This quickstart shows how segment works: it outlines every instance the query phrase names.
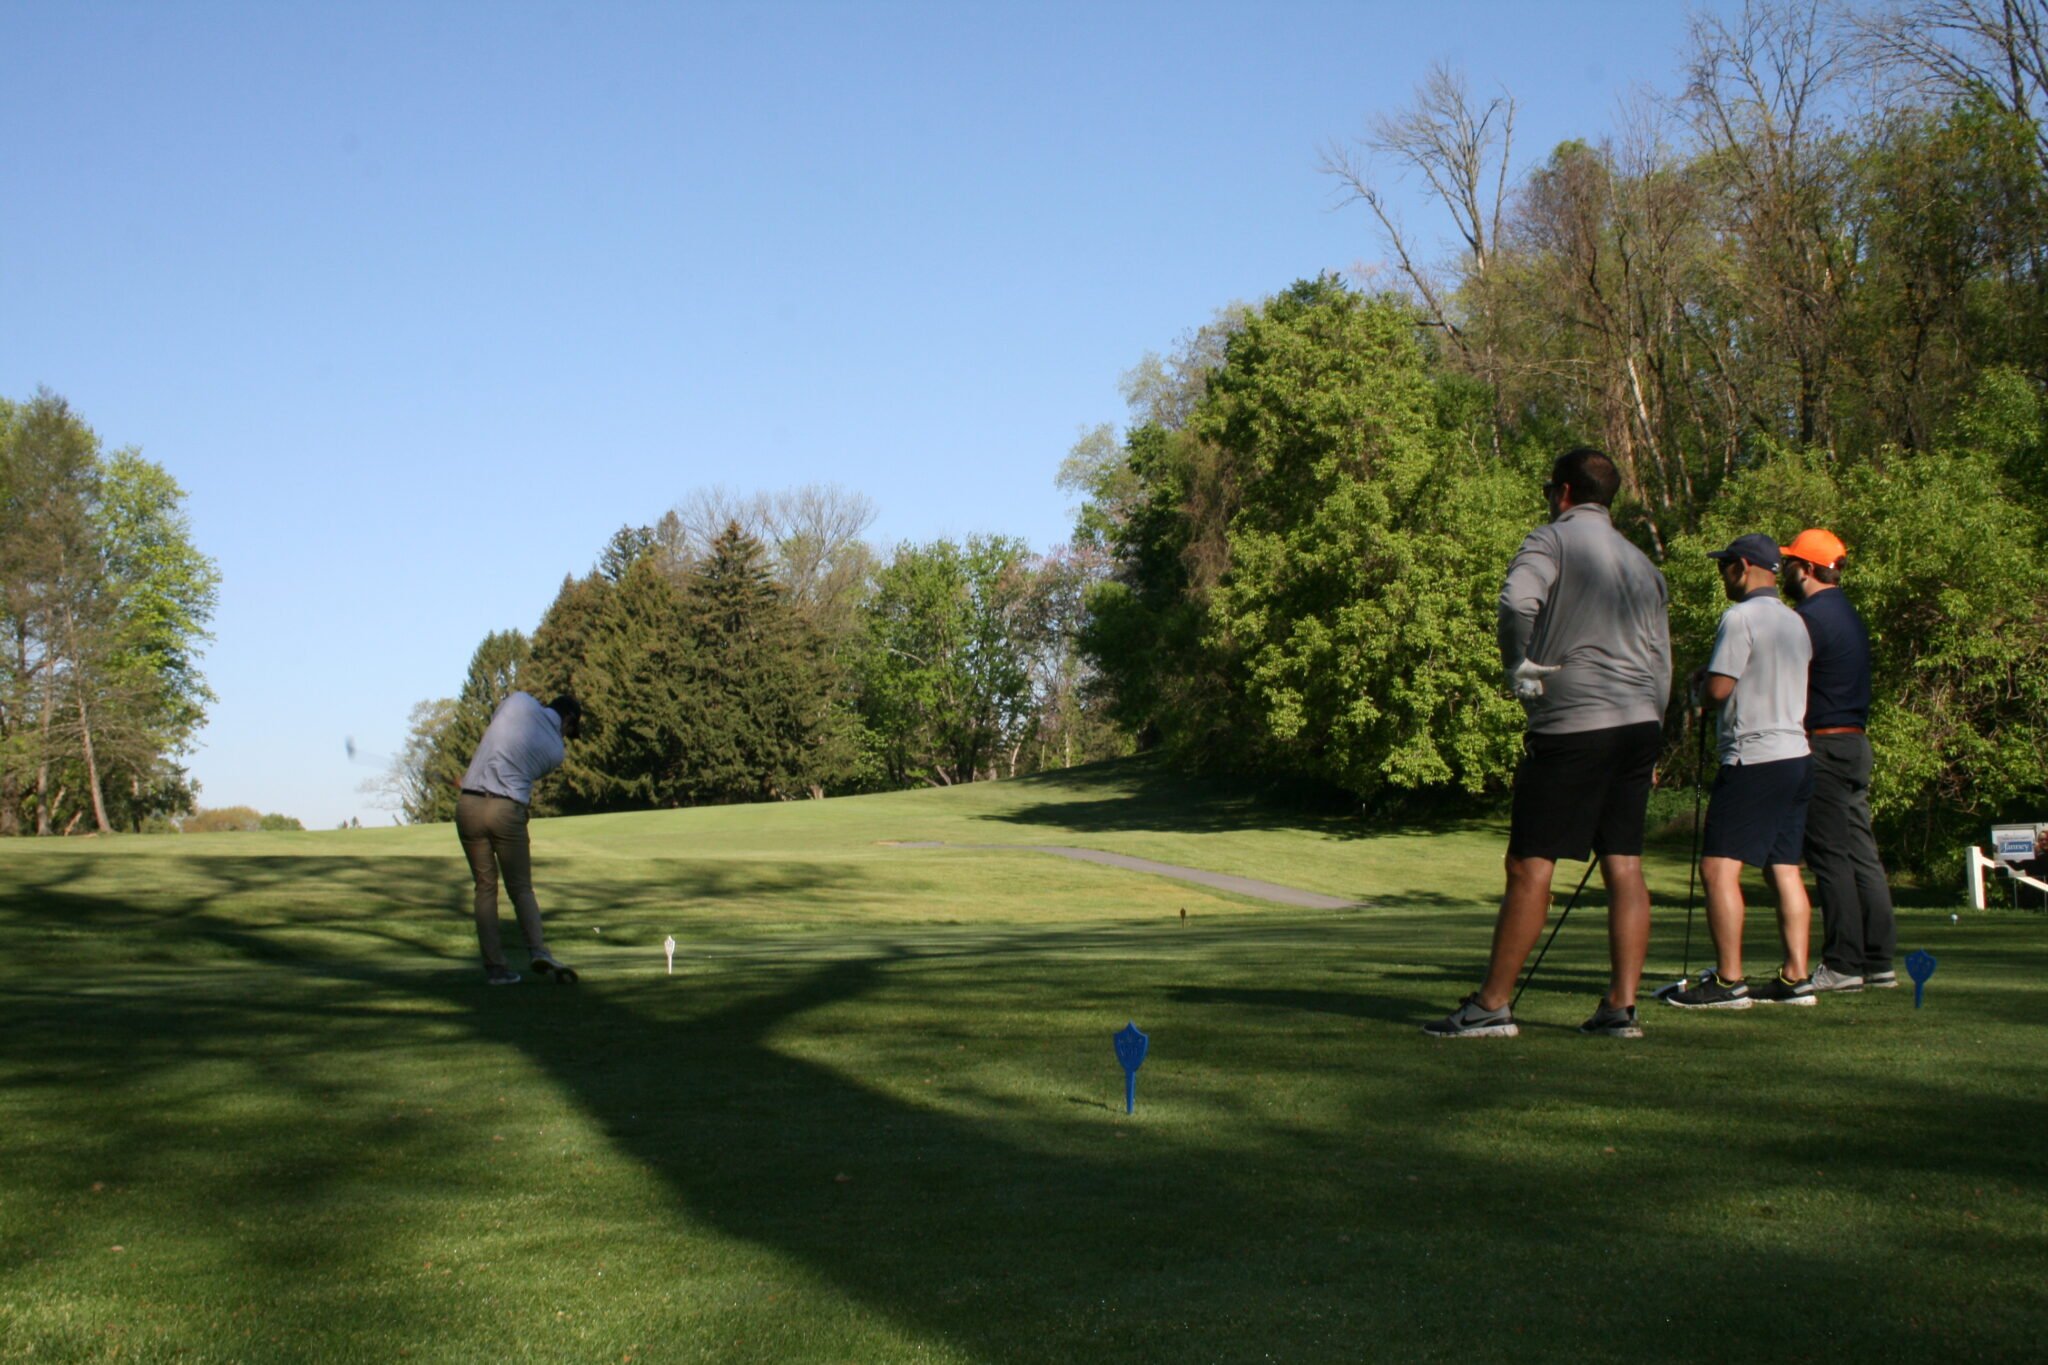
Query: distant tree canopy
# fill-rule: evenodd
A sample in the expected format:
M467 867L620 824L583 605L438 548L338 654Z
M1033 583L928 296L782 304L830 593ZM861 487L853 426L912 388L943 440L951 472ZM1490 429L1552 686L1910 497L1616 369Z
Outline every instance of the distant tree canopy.
M529 641L515 631L494 634L480 646L461 697L416 705L405 747L375 789L410 822L452 818L455 786L496 701L514 686L544 699L570 692L584 705L583 734L555 775L535 789L534 810L543 814L781 799L1008 776L1129 752L1132 744L1106 715L1078 646L1083 592L1107 563L1098 551L1062 550L1037 558L1019 541L994 537L900 546L885 564L858 535L874 515L868 500L837 489L806 488L779 494L699 493L649 527L624 527L605 543L590 574L567 577Z
M0 400L0 834L128 830L192 808L196 788L179 763L214 698L197 666L218 596L218 569L192 542L181 489L168 473L130 448L105 454L94 431L58 396L43 390L23 404Z
M262 814L247 805L196 810L177 824L183 833L255 832L303 831L303 824L296 818L279 814Z

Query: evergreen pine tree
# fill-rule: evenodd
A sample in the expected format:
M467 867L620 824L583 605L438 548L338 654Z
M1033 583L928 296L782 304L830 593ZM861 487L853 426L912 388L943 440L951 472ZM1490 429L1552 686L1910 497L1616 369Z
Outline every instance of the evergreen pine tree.
M762 544L731 522L684 581L684 620L695 647L696 673L691 690L687 799L695 804L788 798L816 791L843 767L852 747L839 741L834 674L820 640L771 576Z
M597 808L670 807L686 803L684 767L689 760L690 691L695 670L695 646L683 627L681 594L649 557L634 562L603 597L589 628L578 678L579 698L585 709L583 738L578 742L576 795Z
M564 765L535 791L533 812L537 817L601 809L605 775L591 765L592 743L604 719L589 709L586 661L598 622L616 586L600 570L581 578L567 577L532 637L531 655L521 673L522 687L544 702L567 692L586 705L581 739L568 747Z

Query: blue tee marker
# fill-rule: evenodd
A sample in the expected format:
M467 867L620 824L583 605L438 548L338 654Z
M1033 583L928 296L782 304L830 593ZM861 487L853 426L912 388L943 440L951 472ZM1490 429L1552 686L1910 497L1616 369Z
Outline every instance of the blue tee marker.
M1133 1113L1135 1105L1135 1084L1137 1072L1145 1060L1149 1042L1148 1035L1138 1030L1134 1022L1129 1022L1113 1039L1116 1055L1126 1074L1126 1113Z
M1920 1008L1923 1002L1924 988L1927 981L1935 972L1937 965L1936 957L1923 950L1913 952L1907 957L1906 964L1908 972L1915 985L1915 1008Z

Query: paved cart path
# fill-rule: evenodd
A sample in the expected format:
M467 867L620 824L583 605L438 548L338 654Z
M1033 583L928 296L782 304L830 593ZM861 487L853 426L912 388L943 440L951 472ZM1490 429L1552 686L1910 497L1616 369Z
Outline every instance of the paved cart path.
M1360 902L1272 883L1097 850L1065 846L996 844L952 845L928 841L902 841L892 846L907 848L963 847L977 849L1034 851L1137 872L1176 879L1243 896L1296 907L1329 910L1355 908Z

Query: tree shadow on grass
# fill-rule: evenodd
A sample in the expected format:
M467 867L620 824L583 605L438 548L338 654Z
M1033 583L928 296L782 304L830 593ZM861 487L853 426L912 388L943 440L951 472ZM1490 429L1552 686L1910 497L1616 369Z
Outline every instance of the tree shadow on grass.
M1180 986L1172 991L1172 998L1185 1004L1326 1014L1355 1019L1367 1019L1400 1024L1419 1024L1446 1011L1431 1000L1416 996L1343 991Z
M1408 1036L1419 998L1263 982L1318 970L1301 955L1314 932L1238 930L1235 952L1142 967L1166 931L1155 926L1006 933L950 954L917 946L945 936L850 932L841 958L672 987L661 978L492 994L466 974L376 966L416 950L371 916L316 937L255 930L205 908L178 919L224 961L378 989L374 998L222 998L42 999L36 1039L7 1028L0 1051L55 1047L44 1067L107 1072L181 1065L194 1047L277 1059L265 1082L317 1105L349 1141L317 1146L314 1163L275 1158L246 1193L198 1165L186 1177L241 1217L340 1195L361 1162L404 1160L408 1140L385 1127L390 1098L337 1083L330 1069L298 1065L307 1049L374 1048L387 1003L429 1004L451 1066L475 1043L513 1046L672 1194L687 1220L787 1258L874 1313L970 1359L1356 1359L1364 1347L1391 1358L1653 1359L1710 1328L1764 1341L1794 1339L1828 1303L1832 1348L1880 1357L1939 1346L1949 1356L2025 1354L2044 1325L2041 1292L2009 1290L2041 1250L2037 1241L1996 1250L1957 1244L1947 1224L1919 1229L1914 1254L1848 1237L1819 1252L1752 1235L1756 1194L1826 1165L1836 1180L1886 1180L1901 1153L1972 1140L1951 1158L1993 1178L2039 1177L2038 1110L2025 1094L1960 1092L1936 1078L1900 1085L1884 1132L1847 1133L1826 1109L1791 1100L1767 1129L1729 1125L1720 1092L1696 1083L1700 1065L1775 1067L1781 1094L1798 1095L1805 1060L1762 1031L1732 1034L1713 1055L1670 1055L1654 1080L1626 1061L1564 1068L1530 1049L1434 1046ZM905 1055L943 1075L962 1051L1032 1053L1036 1030L1014 1010L1072 961L1103 959L1069 975L1153 1006L1155 1055L1135 1121L1077 1104L1000 1106L966 1079L943 1101L902 1094ZM247 1254L319 1272L378 1259L377 1229L276 1218ZM77 887L46 886L8 917L20 930L135 926L138 907ZM1332 1117L1317 1121L1197 1089L1248 1074L1312 1076ZM104 1114L102 1154L137 1163L185 1134L136 1096ZM1910 1340L1901 1307L1927 1298L1929 1270L1960 1262L1991 1271L2004 1307L1930 1302ZM756 1355L833 1355L816 1326L762 1312ZM323 1323L330 1343L434 1332L424 1300L413 1318ZM1550 1135L1558 1114L1613 1115L1612 1159ZM214 861L223 897L289 889L276 866ZM1396 932L1353 915L1317 923L1347 953L1368 953ZM389 914L394 870L368 865L342 874ZM837 1066L816 1058L851 1020L876 1032ZM1256 1025L1221 1030L1206 1016L1240 1011Z
M1309 783L1263 781L1178 773L1152 758L1091 765L1045 775L1039 785L1060 792L1061 796L978 817L993 822L1087 831L1148 831L1193 834L1298 828L1336 839L1362 838L1377 832L1361 820L1356 802L1335 789ZM1027 791L1039 789L1027 778L1018 787Z

